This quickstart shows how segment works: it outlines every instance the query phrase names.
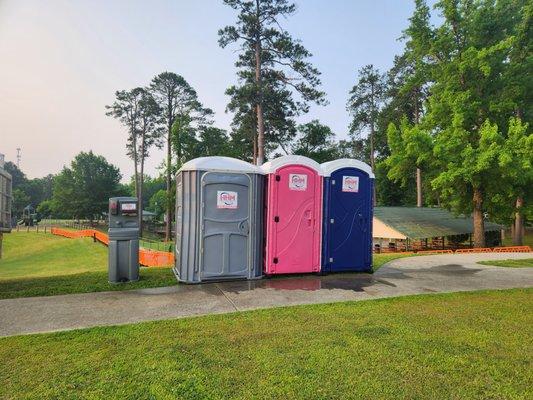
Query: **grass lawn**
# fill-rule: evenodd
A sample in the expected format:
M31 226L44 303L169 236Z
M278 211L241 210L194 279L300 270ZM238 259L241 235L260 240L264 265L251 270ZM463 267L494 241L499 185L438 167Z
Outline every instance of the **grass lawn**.
M502 267L521 268L533 267L533 257L528 259L519 259L499 260L479 261L478 264L496 266Z
M530 246L533 250L533 229L529 228L525 231L524 239L524 243L522 244ZM514 246L514 245L512 241L512 237L510 231L506 231L505 236L503 243L504 246Z
M0 298L8 298L64 294L114 290L125 290L139 288L175 285L176 280L170 268L141 268L140 281L133 283L114 285L107 283L107 248L99 243L94 243L91 238L70 239L43 233L29 232L13 232L4 236L4 254L0 262Z
M416 398L431 399L532 398L533 289L417 296L369 301L293 307L112 327L106 327L58 333L0 338L0 398L51 399L56 398L157 399L325 399L374 398L387 399Z
M382 266L386 263L395 259L415 256L415 254L392 253L386 253L384 254L373 254L373 269L374 273L376 271Z

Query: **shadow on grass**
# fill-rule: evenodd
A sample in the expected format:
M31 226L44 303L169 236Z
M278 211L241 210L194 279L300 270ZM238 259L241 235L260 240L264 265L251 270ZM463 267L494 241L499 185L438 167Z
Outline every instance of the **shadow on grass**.
M140 279L136 282L121 284L110 284L108 281L107 271L91 272L77 274L47 277L14 279L4 280L0 281L0 299L40 296L48 296L66 294L95 292L106 291L117 291L146 288L169 286L177 284L176 279L172 272L171 268L142 268L140 274Z

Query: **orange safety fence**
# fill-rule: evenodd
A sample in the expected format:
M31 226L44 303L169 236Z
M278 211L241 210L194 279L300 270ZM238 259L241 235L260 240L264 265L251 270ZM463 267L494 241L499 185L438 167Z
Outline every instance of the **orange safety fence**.
M174 254L169 252L156 251L152 250L144 249L139 249L139 260L140 264L145 266L152 267L170 266L174 264Z
M531 252L532 250L530 246L509 246L507 247L496 247L494 248L494 252Z
M140 248L139 251L139 263L144 266L151 267L157 267L170 266L174 264L174 254L169 252L157 251ZM57 228L51 228L51 233L55 235L71 238L92 237L105 245L109 245L109 239L107 234L93 229L89 229L77 231L74 231Z
M469 248L465 249L459 249L454 252L456 253L482 253L493 252L493 249L491 248Z
M417 251L416 254L453 254L453 251L450 249L446 249L448 250L431 250Z

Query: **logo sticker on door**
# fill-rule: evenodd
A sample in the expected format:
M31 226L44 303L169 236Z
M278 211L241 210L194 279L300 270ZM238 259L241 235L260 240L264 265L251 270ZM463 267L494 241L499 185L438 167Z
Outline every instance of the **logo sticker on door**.
M217 191L217 208L220 209L237 209L238 205L238 193L233 191Z
M307 188L307 175L303 174L289 174L289 189L292 190L301 191L305 191Z
M342 187L342 192L353 192L357 193L359 189L359 177L353 176L343 176Z

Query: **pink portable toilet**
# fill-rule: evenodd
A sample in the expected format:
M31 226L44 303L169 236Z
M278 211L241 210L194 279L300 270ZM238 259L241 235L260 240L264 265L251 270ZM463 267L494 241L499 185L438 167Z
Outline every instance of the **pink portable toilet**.
M267 184L265 223L266 229L265 274L307 273L320 271L321 245L322 193L322 174L320 165L307 157L292 155L277 158L265 164L261 167L266 176Z

